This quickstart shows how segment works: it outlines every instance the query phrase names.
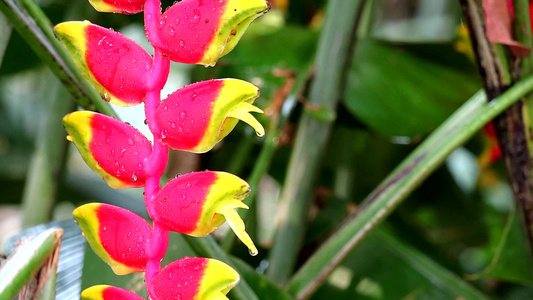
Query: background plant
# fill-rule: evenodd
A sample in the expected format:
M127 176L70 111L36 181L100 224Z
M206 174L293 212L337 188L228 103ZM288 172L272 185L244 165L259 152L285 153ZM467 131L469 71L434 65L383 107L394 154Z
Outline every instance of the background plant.
M529 77L514 78L511 83L523 82L488 105L482 94L475 93L482 85L477 74L474 51L468 50L468 39L460 22L464 11L456 1L423 1L402 5L386 1L378 3L334 1L294 1L273 3L275 10L259 20L261 26L252 26L237 48L221 60L215 68L194 68L185 70L194 81L216 78L233 77L251 81L262 89L257 103L266 113L259 121L267 128L264 143L256 139L253 131L238 126L214 152L200 157L172 154L173 160L190 162L194 170L223 169L247 179L253 190L246 203L255 200L246 216L247 230L259 246L259 256L250 258L245 247L233 243L233 236L223 237L219 248L213 239L199 240L185 237L191 248L183 247L182 237L170 235L171 256L199 255L219 258L227 252L247 261L235 263L245 282L259 299L281 299L285 295L248 267L257 267L288 290L292 296L319 299L332 296L383 299L407 297L447 299L460 295L469 299L491 297L506 299L527 298L531 290L523 283L531 280L527 242L512 211L512 199L501 160L488 163L485 153L495 143L484 134L475 135L476 130L529 89ZM68 184L58 189L61 201L80 199L123 201L129 209L135 210L130 194L99 191L97 184L78 184L71 168ZM22 54L13 37L9 45L3 64L3 81L16 78L6 67L21 69L29 59L22 61L11 58ZM87 252L86 286L115 280L104 278L107 266L98 267L97 260ZM22 156L32 141L23 142L20 125L4 129L10 135L10 152ZM107 17L102 21L94 14L94 23L120 30L136 18ZM20 201L23 180L4 181L5 190L15 204ZM520 66L506 46L498 47L506 60L499 61L497 66ZM66 18L52 4L42 6L55 25ZM475 94L474 98L444 125L427 138L454 110ZM137 286L135 277L122 277L116 284L134 290ZM269 207L278 189L282 190L281 211ZM276 214L284 233L271 238L275 228L269 221ZM471 24L472 32L484 34L482 18ZM79 97L81 106L97 103L98 97ZM9 178L25 178L24 169L14 168ZM344 229L336 232L343 219L355 211ZM175 168L168 171L169 177L188 172ZM479 1L464 1L475 7L483 15ZM399 164L423 139L425 144ZM291 228L303 229L296 237L290 236ZM14 104L6 104L2 110L16 111ZM69 84L70 89L83 91L82 85ZM443 167L437 168L457 146ZM28 116L34 105L21 111ZM278 266L294 265L285 272ZM24 0L18 6L31 7ZM15 162L16 156L10 156L8 162ZM88 9L71 8L79 13ZM366 198L364 209L358 206ZM335 232L330 242L324 240ZM76 16L67 19L90 19ZM88 278L96 272L99 278ZM29 37L43 35L26 33Z

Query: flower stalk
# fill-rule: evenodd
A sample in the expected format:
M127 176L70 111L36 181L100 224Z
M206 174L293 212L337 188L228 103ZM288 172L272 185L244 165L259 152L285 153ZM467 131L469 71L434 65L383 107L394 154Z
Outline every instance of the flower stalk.
M256 86L238 79L210 80L189 85L169 95L167 99L161 100L161 91L168 79L171 61L214 65L218 59L233 49L249 23L268 10L269 6L265 0L184 0L175 4L162 15L159 0L147 0L142 6L138 1L120 0L111 2L95 0L90 2L99 11L130 14L144 11L146 33L154 48L153 56L121 34L92 24L88 21L63 23L56 26L56 34L67 47L81 71L97 88L103 99L117 105L132 106L144 102L146 122L154 137L152 143L136 129L115 119L91 112L77 112L67 115L64 119L68 140L74 142L87 164L113 188L141 187L145 189L145 205L154 224L149 224L134 213L118 207L94 203L81 206L75 210L74 216L95 252L119 275L144 271L149 299L226 299L225 295L239 282L239 274L229 266L217 260L198 258L183 258L162 268L160 264L168 248L169 230L193 236L206 236L227 221L235 233L255 256L258 252L235 208L248 208L242 201L250 192L250 186L241 179L228 173L207 171L187 174L172 180L163 187L159 185L167 164L169 148L194 152L207 152L232 131L238 121L242 120L254 128L258 135L264 135L264 129L251 113L263 113L251 103L260 95ZM119 297L137 298L131 292L105 285L85 289L81 299L113 299ZM173 27L181 18L184 24L177 33Z

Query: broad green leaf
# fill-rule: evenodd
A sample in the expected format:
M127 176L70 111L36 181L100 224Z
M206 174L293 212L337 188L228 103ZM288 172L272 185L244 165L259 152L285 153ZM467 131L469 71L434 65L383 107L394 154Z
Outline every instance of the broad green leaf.
M291 26L286 26L272 32L251 34L244 35L238 46L230 53L225 57L221 59L221 62L249 67L266 67L271 68L275 67L282 68L300 68L306 66L315 53L318 36L318 32L312 31L305 27ZM260 25L253 25L252 27Z
M468 283L411 246L406 244L398 239L387 230L380 228L367 237L333 272L328 278L326 284L313 296L319 299L326 298L347 299L355 297L359 299L457 299L461 298L468 299L488 299Z
M363 39L358 42L349 72L349 76L343 100L349 111L372 129L384 135L391 136L415 136L428 133L439 125L471 95L480 88L480 84L477 80L473 68L469 69L450 66L449 60L455 60L455 64L461 63L465 66L471 65L465 57L446 46L437 46L415 47L411 50L367 39ZM446 56L448 60L442 61L441 56Z
M44 266L48 263L48 259L57 252L57 256L61 244L61 240L63 233L63 229L50 229L41 233L27 242L19 246L13 256L9 258L0 270L0 299L10 299L15 296L24 285ZM48 296L43 293L41 299L52 299L53 297ZM55 273L55 268L57 268L57 261L51 271ZM49 280L55 280L55 275L49 277ZM53 292L55 289L51 289Z
M527 237L525 236L515 209L512 209L509 214L508 219L491 263L483 272L472 276L473 279L494 278L509 281L528 283L533 282L533 263L527 241Z

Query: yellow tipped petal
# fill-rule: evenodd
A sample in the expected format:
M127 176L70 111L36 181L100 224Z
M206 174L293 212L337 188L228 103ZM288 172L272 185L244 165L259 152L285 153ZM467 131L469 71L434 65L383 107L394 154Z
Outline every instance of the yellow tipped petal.
M230 299L223 294L221 293L216 293L216 294L211 295L209 299L210 300L227 300Z
M250 103L246 102L242 102L242 103L238 105L243 109L244 109L250 112L263 113L265 113L261 109L255 106Z
M247 209L249 208L246 204L239 200L230 200L225 206L233 208L240 208Z
M231 205L227 205L220 207L217 213L222 214L225 218L227 222L238 238L248 247L250 255L255 256L258 254L258 251L249 235L245 231L245 226L243 221L237 212L231 207L233 203L229 204Z
M241 120L250 125L255 130L257 135L261 137L265 135L265 131L262 125L255 117L250 114L250 111L258 112L263 113L260 109L250 104L244 102L232 109L227 116L233 118ZM251 108L254 110L249 109Z

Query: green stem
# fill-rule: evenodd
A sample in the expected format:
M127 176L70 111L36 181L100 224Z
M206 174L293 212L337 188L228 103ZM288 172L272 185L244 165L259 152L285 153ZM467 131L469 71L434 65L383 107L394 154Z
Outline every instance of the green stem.
M292 273L295 266L305 230L305 222L313 194L313 185L324 150L332 127L332 123L322 123L305 112L300 122L295 143L281 197L278 215L278 226L269 260L270 264L267 273L268 277L278 284L283 285ZM355 37L359 16L365 1L355 1L331 0L326 15L326 21L320 38L316 61L316 73L310 91L309 104L331 111L335 111L344 80L348 63Z
M78 105L89 110L96 110L102 113L115 117L116 115L108 103L102 100L100 96L83 76L75 65L66 49L54 36L50 22L40 8L32 0L25 0L21 2L22 6L16 0L0 0L0 9L10 21L14 27L41 59L64 84L69 91L77 101Z
M350 216L344 224L298 271L289 284L288 291L299 299L307 299L342 260L366 235L382 221L419 185L444 161L451 152L466 142L488 122L533 89L533 76L529 76L515 85L499 97L487 104L486 98L482 92L476 94L433 133L394 170L364 201L359 211Z
M65 137L64 129L62 123L63 116L76 109L75 102L67 100L68 96L65 90L61 90L57 95L50 97L49 101L48 110L45 116L42 124L39 128L36 138L36 147L31 160L23 195L22 203L24 220L23 221L23 227L29 227L49 221L52 214L53 206L55 202L56 193L66 158L66 152L68 143Z
M514 28L515 37L518 42L529 48L533 47L533 40L531 30L531 22L529 12L529 0L513 0L513 4L515 15L513 22ZM522 57L520 63L521 72L522 76L528 75L533 73L533 65L532 67L533 50L530 55L531 56Z
M278 144L278 128L276 127L268 131L264 144L258 157L248 181L251 190L244 202L253 210L254 201L258 191L260 181L264 174L267 172ZM221 247L226 251L230 250L234 242L236 237L232 232L228 232L224 237L221 243ZM240 209L238 213L244 221L249 212L248 210Z
M289 86L290 92L286 95L282 96L283 103L272 116L269 127L265 136L263 145L255 163L252 171L248 180L251 190L249 196L244 200L245 204L249 206L250 210L238 210L238 213L245 222L248 229L251 222L255 221L247 218L256 207L254 202L258 192L260 181L267 172L270 167L273 158L279 146L280 133L282 129L287 123L295 105L291 105L291 103L296 103L296 99L300 98L306 86L306 83L309 76L309 71L298 73L294 81L288 76L284 86L280 86L280 92ZM221 247L228 253L235 242L236 237L233 233L228 231L222 240ZM291 108L282 113L281 108L288 104ZM273 99L272 102L274 103L279 99Z
M246 137L242 139L227 165L226 172L237 175L241 174L249 157L253 149L254 143L253 137Z

